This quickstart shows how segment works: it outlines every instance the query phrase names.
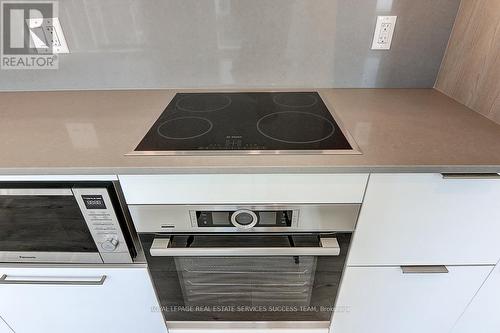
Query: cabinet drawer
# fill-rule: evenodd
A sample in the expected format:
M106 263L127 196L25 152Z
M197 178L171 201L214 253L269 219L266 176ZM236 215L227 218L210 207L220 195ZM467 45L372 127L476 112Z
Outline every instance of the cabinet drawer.
M405 274L400 267L348 267L345 271L332 323L332 333L423 333L438 333L449 332L452 327L483 282L493 266L447 266L448 273L434 273L430 270L422 269L420 273Z
M128 204L201 204L246 203L361 203L368 178L368 174L200 174L195 175L124 175L119 177L122 188Z
M16 333L28 333L107 332L111 333L138 332L165 333L166 329L161 313L153 311L158 305L150 278L146 267L115 267L91 268L59 266L55 267L35 266L12 267L0 265L0 315Z
M372 265L453 264L457 265L480 264L495 264L500 257L500 243L497 238L500 233L500 179L490 178L445 178L440 174L376 174L371 176L354 236L352 247L348 261L348 265Z

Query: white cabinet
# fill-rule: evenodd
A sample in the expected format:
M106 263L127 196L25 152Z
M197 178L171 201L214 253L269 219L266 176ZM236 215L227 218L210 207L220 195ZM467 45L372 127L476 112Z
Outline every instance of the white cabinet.
M119 177L127 203L136 205L143 204L212 204L235 203L241 204L252 203L271 203L275 204L308 203L361 203L362 201L368 178L368 174L195 174L186 175L123 175Z
M75 268L71 267L56 267L58 268L0 266L0 315L16 333L79 333L100 332L113 333L134 332L165 333L166 329L161 313L156 310L158 305L147 269L143 264L136 267Z
M370 177L348 260L349 265L357 266L370 265L420 265L439 264L456 265L483 264L495 264L500 258L500 179L445 179L439 174L374 174Z
M489 333L496 333L500 332L500 317L499 313L500 305L500 265L497 265L477 294L467 308L457 323L452 332L453 333L470 333L474 332Z
M336 333L444 333L449 331L491 270L493 266L451 266L448 273L403 274L401 267L347 267L338 299L331 332Z

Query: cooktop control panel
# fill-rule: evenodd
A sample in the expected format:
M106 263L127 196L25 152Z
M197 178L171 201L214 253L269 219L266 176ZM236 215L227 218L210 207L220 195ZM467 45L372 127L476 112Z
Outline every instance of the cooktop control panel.
M210 211L212 210L196 210L190 211L191 223L192 227L205 228L236 228L241 229L262 228L285 228L295 226L298 220L298 210L275 210L277 211L265 210L236 209L238 210Z

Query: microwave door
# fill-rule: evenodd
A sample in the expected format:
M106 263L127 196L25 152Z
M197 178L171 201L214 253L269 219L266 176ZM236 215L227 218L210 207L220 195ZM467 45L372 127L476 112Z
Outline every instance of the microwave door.
M0 191L0 262L67 262L102 263L101 257L76 200L71 190L66 188L15 188L9 189L3 187Z

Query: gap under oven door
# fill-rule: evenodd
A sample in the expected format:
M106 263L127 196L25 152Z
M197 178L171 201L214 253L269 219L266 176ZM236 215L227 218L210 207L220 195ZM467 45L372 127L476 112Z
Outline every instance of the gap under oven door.
M282 235L245 233L225 235L176 235L140 234L140 238L146 254L149 267L161 306L165 321L330 321L345 262L351 237L351 233L343 233L324 235L314 234L298 234Z

